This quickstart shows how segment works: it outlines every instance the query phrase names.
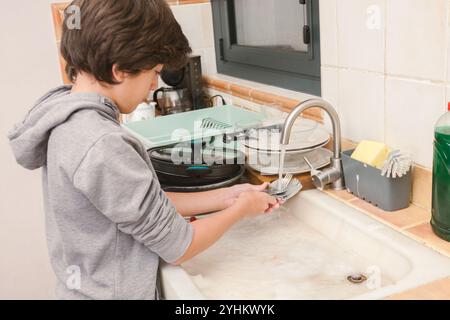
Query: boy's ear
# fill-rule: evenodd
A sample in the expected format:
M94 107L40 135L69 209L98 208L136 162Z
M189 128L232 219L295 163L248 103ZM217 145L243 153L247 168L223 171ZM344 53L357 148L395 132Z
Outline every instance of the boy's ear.
M112 74L114 78L115 81L119 83L123 82L127 76L127 73L123 71L119 70L117 63L112 66Z

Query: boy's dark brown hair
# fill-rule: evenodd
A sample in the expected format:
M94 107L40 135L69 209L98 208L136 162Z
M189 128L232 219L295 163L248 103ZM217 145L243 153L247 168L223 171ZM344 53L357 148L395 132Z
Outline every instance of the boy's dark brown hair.
M116 84L112 72L112 65L117 64L119 70L135 75L145 70L150 70L158 64L164 64L166 68L180 68L187 62L187 56L191 51L188 41L174 17L172 12L165 0L74 0L68 8L73 5L78 6L80 14L80 28L69 28L65 20L63 26L61 45L61 53L67 63L66 70L69 79L74 82L78 73L83 72L91 74L99 81L111 84ZM66 20L70 14L66 13Z

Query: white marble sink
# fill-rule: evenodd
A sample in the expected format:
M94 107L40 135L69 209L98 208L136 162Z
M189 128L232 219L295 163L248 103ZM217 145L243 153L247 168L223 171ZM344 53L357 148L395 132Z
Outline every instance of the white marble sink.
M163 265L161 269L163 292L166 299L380 299L450 275L450 259L422 245L351 207L317 190L301 192L286 205L287 210L250 220L243 221L236 225L217 243L207 251L199 255L181 266ZM347 275L363 273L368 278L365 282L358 284L349 283Z

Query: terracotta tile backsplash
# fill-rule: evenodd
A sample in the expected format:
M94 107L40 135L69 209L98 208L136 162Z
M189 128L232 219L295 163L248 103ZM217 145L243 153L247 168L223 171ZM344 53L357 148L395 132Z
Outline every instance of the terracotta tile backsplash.
M431 225L429 221L407 229L407 232L416 239L425 243L429 246L442 253L450 256L450 243L438 237L433 231Z
M388 300L450 300L450 278L444 278L411 290L394 295L388 298Z
M265 91L263 89L250 87L226 80L220 79L211 75L204 75L203 77L204 83L206 87L212 88L233 96L254 102L254 103L271 106L272 105L286 112L290 111L302 101L300 100L291 98ZM303 114L305 118L312 119L323 123L323 111L317 108L313 108L308 110Z
M423 208L431 212L432 183L432 172L424 167L419 166L415 166L413 170L413 174L412 179L413 177L412 194L412 202L418 206Z
M360 199L357 199L351 202L358 207L363 209L371 215L376 217L382 219L390 224L399 228L404 229L416 226L423 223L429 222L430 218L430 213L420 208L415 206L411 206L405 209L400 210L392 212L386 212Z

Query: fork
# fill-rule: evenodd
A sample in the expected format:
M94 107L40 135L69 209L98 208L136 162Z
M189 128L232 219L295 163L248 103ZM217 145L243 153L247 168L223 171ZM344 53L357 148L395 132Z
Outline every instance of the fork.
M289 184L293 177L293 175L291 174L286 174L284 178L283 179L284 185L283 183L283 188L286 188Z
M291 174L286 174L285 176L280 179L273 181L269 186L269 188L268 193L273 195L282 193L286 190L289 185L289 184L292 179L293 175Z

